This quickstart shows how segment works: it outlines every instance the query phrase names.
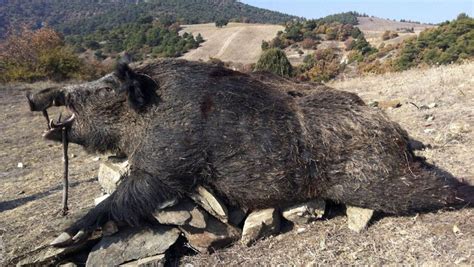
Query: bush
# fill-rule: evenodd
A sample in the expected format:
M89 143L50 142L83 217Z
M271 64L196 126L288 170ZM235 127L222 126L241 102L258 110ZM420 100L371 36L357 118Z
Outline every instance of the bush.
M384 41L395 38L399 36L398 33L387 30L387 32L386 30L382 36L382 40Z
M272 48L263 52L255 67L254 71L267 71L271 72L280 76L289 77L292 75L293 68L286 55L281 49L276 48Z
M328 81L334 78L343 70L344 66L340 64L340 59L338 55L334 49L327 48L329 49L317 50L314 55L305 57L304 62L298 69L299 77L297 77L301 80L311 80L317 82L323 82Z
M43 52L39 56L39 60L40 72L44 74L44 76L54 80L63 80L71 78L80 72L82 66L82 62L73 52L69 47L56 47Z
M223 27L227 25L229 21L226 19L220 19L215 22L216 27Z
M411 68L423 63L428 65L443 64L449 64L457 62L462 59L474 58L474 42L472 41L474 37L474 20L465 14L460 14L457 19L450 22L443 23L439 27L425 30L418 37L405 42L398 57L393 63L396 70L401 71Z
M62 36L55 31L49 28L42 28L35 31L24 28L21 31L13 33L0 45L0 62L3 62L0 75L3 82L14 81L32 81L41 79L64 80L79 75L84 63L74 54L73 49L65 45Z

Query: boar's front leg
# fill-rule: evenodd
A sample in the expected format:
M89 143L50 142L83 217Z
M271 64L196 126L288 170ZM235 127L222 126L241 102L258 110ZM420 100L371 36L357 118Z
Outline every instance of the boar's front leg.
M178 184L165 184L160 178L141 170L137 170L132 167L130 173L118 187L116 191L109 197L88 212L84 217L77 221L69 227L57 238L50 244L54 246L66 246L83 240L89 236L96 228L100 227L108 221L111 220L118 222L123 222L132 226L138 226L140 222L152 220L151 214L157 209L165 207L166 204L178 199L182 194L183 191Z

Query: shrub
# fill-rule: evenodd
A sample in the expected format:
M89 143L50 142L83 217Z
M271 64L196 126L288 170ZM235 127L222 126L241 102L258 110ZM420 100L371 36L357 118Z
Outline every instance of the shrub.
M220 28L225 26L227 25L229 21L226 19L218 19L215 23L216 27L220 27Z
M196 37L196 42L199 44L204 42L204 39L200 33L198 33L198 35Z
M276 48L272 48L263 52L255 67L254 71L267 71L271 72L280 76L288 77L292 75L293 68L286 55L281 49Z
M399 71L408 69L422 63L430 65L441 64L448 64L456 62L460 60L474 57L474 42L472 41L474 36L474 20L465 14L460 14L457 19L450 22L445 22L436 28L428 29L422 32L418 37L405 42L398 57L393 63L395 69Z
M323 82L328 81L336 77L343 69L343 65L340 64L340 59L338 55L334 49L327 48L329 49L317 50L314 55L305 57L304 62L299 68L298 72L301 74L297 77L301 80L311 80L317 82Z
M82 61L74 54L73 49L65 45L62 36L50 28L42 28L35 31L24 28L21 31L13 33L0 45L0 62L3 62L3 67L0 72L3 82L14 81L32 81L40 79L47 79L60 80L67 79L80 74L81 69L84 65Z
M386 30L382 36L382 40L386 41L387 40L395 38L399 36L398 33L387 30L387 32Z

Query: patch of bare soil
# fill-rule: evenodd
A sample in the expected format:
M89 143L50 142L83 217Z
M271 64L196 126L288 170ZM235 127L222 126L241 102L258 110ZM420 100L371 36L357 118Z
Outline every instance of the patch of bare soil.
M343 213L330 210L327 218L302 227L296 227L281 235L263 240L248 248L238 244L209 255L188 256L181 259L178 264L191 263L195 265L231 265L322 264L326 265L345 264L413 264L431 266L474 265L474 209L464 209L455 211L444 211L408 217L378 217L366 232L359 234L351 232L346 226L347 220ZM70 161L70 215L64 218L57 215L61 207L62 145L43 141L41 135L47 126L42 116L30 112L24 96L27 89L17 86L0 86L0 182L0 265L51 241L63 227L86 209L93 206L93 199L100 195L100 187L95 179L99 163L93 155L88 155L75 145L70 145L70 153L75 155ZM439 166L459 177L474 183L474 79L474 63L423 70L415 70L402 73L353 79L329 84L334 87L358 93L366 101L400 99L402 107L385 111L391 118L401 124L415 138L433 146L420 154ZM412 102L419 107L433 103L438 106L428 109L419 109L407 102ZM50 86L49 84L35 84L33 90ZM434 120L428 121L426 115L433 116ZM18 168L19 161L24 164L24 168Z

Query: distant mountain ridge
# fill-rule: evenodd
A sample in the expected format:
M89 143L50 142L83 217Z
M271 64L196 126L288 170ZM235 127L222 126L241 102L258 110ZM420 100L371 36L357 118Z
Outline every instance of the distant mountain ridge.
M109 29L125 23L130 23L147 16L158 17L164 17L186 24L191 24L213 22L219 19L223 19L244 22L280 24L293 19L297 17L248 5L235 0L81 0L71 0L67 1L55 0L31 0L27 1L15 0L0 0L0 39L5 36L9 28L15 28L23 24L33 25L33 27L40 27L47 24L67 35L74 34L85 34L93 32L101 28Z

